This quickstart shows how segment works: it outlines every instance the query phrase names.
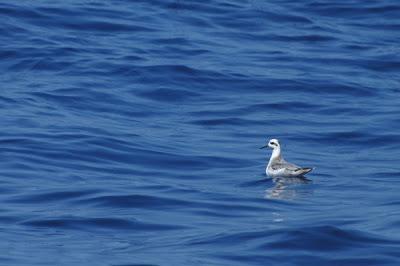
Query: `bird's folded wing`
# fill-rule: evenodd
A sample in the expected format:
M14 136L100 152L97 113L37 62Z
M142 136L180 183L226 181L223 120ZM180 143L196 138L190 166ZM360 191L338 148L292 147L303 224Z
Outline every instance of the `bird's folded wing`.
M280 163L275 163L270 167L274 170L284 169L289 170L296 171L294 170L300 169L300 167L296 165L286 162L278 162Z

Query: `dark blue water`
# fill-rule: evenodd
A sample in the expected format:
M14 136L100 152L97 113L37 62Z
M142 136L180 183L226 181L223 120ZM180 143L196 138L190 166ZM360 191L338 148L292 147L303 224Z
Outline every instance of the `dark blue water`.
M398 0L375 1L294 1L219 0L85 1L7 1L0 2L0 103L1 111L0 155L0 265L399 265L400 261L400 4ZM286 159L295 163L316 168L309 176L310 182L276 182L266 177L263 170L271 152L257 149L272 137L280 139Z

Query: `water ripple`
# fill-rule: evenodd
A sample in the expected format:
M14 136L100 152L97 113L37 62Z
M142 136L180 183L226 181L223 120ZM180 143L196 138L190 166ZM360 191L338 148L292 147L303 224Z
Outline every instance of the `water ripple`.
M85 263L111 265L208 265L276 265L284 263L291 265L398 265L400 244L398 215L400 118L398 105L399 87L399 3L393 0L364 2L354 1L233 1L223 0L85 1L70 0L57 3L49 1L1 1L0 11L2 15L0 60L2 92L0 98L1 121L0 150L2 155L0 196L1 264L12 265L81 265ZM281 139L285 159L301 165L316 167L306 183L298 180L274 180L265 177L265 167L271 151L257 149L272 137Z

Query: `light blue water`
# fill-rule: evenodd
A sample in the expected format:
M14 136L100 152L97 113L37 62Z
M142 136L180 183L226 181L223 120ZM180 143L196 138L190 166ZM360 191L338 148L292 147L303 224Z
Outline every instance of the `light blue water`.
M398 265L400 261L400 149L399 69L400 7L399 1L229 1L219 0L197 1L29 1L0 2L0 111L0 155L0 265L368 265ZM257 149L272 137L281 139L285 159L298 164L317 168L309 175L312 183L274 182L265 176L264 169L271 152Z

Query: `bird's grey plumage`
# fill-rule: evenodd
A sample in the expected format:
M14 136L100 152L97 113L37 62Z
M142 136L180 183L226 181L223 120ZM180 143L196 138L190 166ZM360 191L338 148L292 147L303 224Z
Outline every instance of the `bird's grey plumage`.
M313 170L313 168L304 168L288 162L284 160L281 154L281 150L279 142L277 139L271 139L268 144L264 147L270 146L273 150L271 157L266 168L266 174L271 177L298 177L303 176L309 172Z

